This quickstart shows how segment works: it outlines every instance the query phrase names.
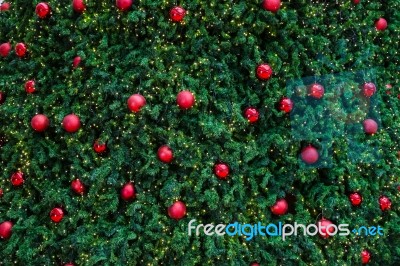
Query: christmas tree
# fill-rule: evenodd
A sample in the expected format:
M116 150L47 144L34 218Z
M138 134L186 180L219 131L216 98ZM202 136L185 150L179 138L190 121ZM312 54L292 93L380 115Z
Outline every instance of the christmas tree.
M0 3L0 150L1 170L0 189L0 265L356 265L368 263L372 265L400 265L400 188L399 148L400 0L377 1L373 0L316 1L294 0L234 1L200 0L177 1L122 0L112 1L66 0L45 2L21 0ZM227 225L235 223L255 225L282 224L320 225L325 228L312 235L256 235L254 226L241 232L207 235L207 226L195 228L200 224ZM349 234L340 236L334 229L341 224L348 224Z

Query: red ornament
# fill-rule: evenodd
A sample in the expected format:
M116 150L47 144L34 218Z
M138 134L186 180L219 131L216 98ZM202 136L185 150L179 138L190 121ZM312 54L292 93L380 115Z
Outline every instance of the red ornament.
M365 97L370 97L375 94L376 90L376 87L374 83L370 82L366 83L364 83L362 87L362 92Z
M78 67L80 65L81 61L81 57L77 56L73 59L73 67L74 69Z
M367 250L363 250L361 253L361 260L362 264L366 264L370 262L371 255L369 251Z
M136 194L134 186L131 182L127 182L122 188L120 192L121 198L126 201L131 200L136 198Z
M383 211L389 210L391 207L391 201L388 197L384 196L381 196L379 199L380 209Z
M371 135L376 133L378 129L378 125L376 121L372 119L367 119L363 121L363 125L364 131L365 133Z
M330 234L334 233L335 229L334 226L329 226L334 224L329 220L324 218L323 218L320 221L319 219L318 225L319 229L319 233L322 238L329 238L329 232Z
M32 118L31 123L32 128L36 131L41 132L45 131L48 127L50 123L49 119L45 115L41 114L37 114Z
M318 161L319 157L319 154L316 148L311 145L306 146L308 147L303 148L303 149L301 152L301 158L304 162L308 164L312 164Z
M252 107L249 107L245 109L244 116L250 123L254 123L258 121L259 117L259 113L257 109Z
M28 80L25 84L25 90L27 93L31 93L30 94L35 92L36 90L35 85L35 81L33 80Z
M168 209L168 215L172 218L178 220L183 218L186 214L186 204L181 201L175 201Z
M66 116L65 116L62 123L63 127L67 132L72 133L78 131L81 125L80 120L78 116L74 114L70 114Z
M173 153L172 149L168 146L166 145L162 145L158 150L157 154L160 161L166 163L170 163L173 159Z
M216 163L214 166L214 174L220 179L226 179L228 177L230 170L228 164L227 164L223 162L219 162L221 163Z
M264 0L263 3L263 8L268 11L275 12L276 12L280 9L281 1L279 0Z
M116 0L116 4L117 8L121 11L126 11L131 8L133 1L131 0Z
M193 95L190 91L182 91L178 93L177 98L177 103L180 108L185 110L190 108L193 107L194 103L195 103L195 99Z
M24 178L24 173L20 171L16 172L12 174L10 179L13 186L19 186L23 185L24 181L25 181Z
M349 199L352 205L355 206L359 206L362 202L362 196L357 192L355 192L349 195Z
M287 213L288 208L288 204L286 200L284 199L280 199L276 201L274 205L270 208L272 213L276 215L283 215Z
M273 72L271 67L267 64L261 64L257 66L256 71L256 77L261 80L264 81L270 79L270 76L271 78Z
M355 4L359 4L360 2L360 0L353 0L354 5Z
M143 106L144 107L146 105L146 101L144 97L142 95L138 94L132 94L128 99L127 104L129 109L133 112L139 112Z
M105 143L100 143L99 140L96 140L93 145L93 148L96 153L101 154L105 152L106 152L107 148L107 144Z
M8 11L10 8L11 4L7 2L3 2L5 3L0 4L0 11Z
M0 198L2 198L4 193L3 194L3 189L0 188Z
M387 27L388 26L387 22L384 18L380 18L375 22L375 26L378 31L384 31Z
M253 262L249 265L252 266L260 266L260 264L259 263L255 261L256 262Z
M81 195L84 194L85 190L86 190L85 185L79 180L81 179L76 179L71 182L71 189L76 193Z
M170 19L174 22L181 22L184 18L186 14L186 10L183 8L179 6L176 6L172 8L169 13L170 17Z
M309 89L309 96L310 96L316 99L321 99L323 97L324 93L324 88L321 84L315 83L311 85Z
M42 2L38 4L37 3L36 9L35 11L39 18L43 19L49 16L50 12L50 7L47 3L43 2Z
M2 43L0 46L0 56L5 57L7 57L9 54L12 48L10 43Z
M17 56L21 58L25 56L27 51L26 45L23 43L17 43L15 47L15 51L17 55Z
M64 264L64 266L76 266L71 262Z
M78 13L83 13L85 11L86 7L85 2L84 4L83 0L73 0L72 3L73 10Z
M290 98L284 97L280 100L279 105L279 110L282 111L286 113L290 113L292 111L293 107L293 102Z
M6 94L4 92L0 91L0 105L4 103L6 99Z
M5 221L0 224L0 238L3 239L9 239L11 237L12 231L13 223L9 221Z
M64 211L60 208L53 208L50 213L50 217L52 221L57 223L61 222L62 218L63 220L64 215Z

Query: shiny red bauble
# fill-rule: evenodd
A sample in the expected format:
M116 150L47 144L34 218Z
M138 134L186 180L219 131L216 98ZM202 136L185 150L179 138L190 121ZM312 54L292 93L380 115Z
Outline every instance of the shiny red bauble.
M353 0L354 5L355 4L359 4L360 2L360 0Z
M122 199L126 201L131 200L135 198L136 198L136 194L134 184L130 182L127 182L121 189L120 194Z
M29 80L25 83L24 87L26 92L30 94L35 92L36 90L35 85L35 81L33 80Z
M126 11L131 8L132 4L133 4L133 0L116 0L116 4L117 8L121 11Z
M15 47L15 51L17 56L21 58L25 56L27 51L27 48L25 44L23 43L17 43Z
M301 154L301 158L304 162L308 164L312 164L318 161L319 157L319 154L317 149L311 145L308 145L308 146L302 149Z
M143 106L144 107L146 105L146 101L144 97L142 95L138 94L133 94L128 98L127 103L128 108L133 112L139 112Z
M370 262L371 256L370 252L367 250L363 250L360 255L361 256L361 260L362 264L368 264Z
M73 67L74 69L78 67L80 65L81 61L81 57L77 56L73 59Z
M369 135L375 134L376 133L378 129L378 125L376 121L372 119L367 119L363 121L363 128L365 133Z
M31 120L31 125L34 130L38 132L43 132L48 128L50 123L49 119L45 115L41 114L36 114Z
M287 213L288 209L288 204L286 200L284 199L280 199L276 201L274 205L270 208L272 213L276 215L283 215Z
M2 198L4 193L3 191L4 190L0 188L0 198Z
M12 231L13 223L9 221L5 221L0 224L0 239L9 239L11 237L12 233Z
M170 217L177 220L182 219L186 214L186 204L181 201L175 201L168 209L168 213L169 217Z
M57 208L53 208L50 212L50 214L49 214L52 221L57 223L61 222L64 216L64 212L61 208L55 207Z
M229 168L228 164L221 162L214 164L214 174L220 179L226 179L228 176L230 172L230 168Z
M321 99L324 95L324 88L321 84L315 83L309 87L309 96L310 96L316 99Z
M50 14L50 6L45 2L41 2L36 5L36 7L35 11L38 17L42 19L43 19L49 16Z
M362 197L358 192L354 192L349 195L349 199L352 205L355 206L359 206L362 202Z
M76 265L71 262L68 263L64 264L64 266L74 266Z
M11 176L10 180L12 184L12 185L17 187L23 185L24 181L25 181L24 177L24 173L20 171L16 171L18 172L13 173Z
M71 187L72 191L74 191L76 193L81 195L84 194L85 190L86 190L85 186L80 179L76 179L71 182Z
M380 208L382 211L386 211L390 209L391 207L391 200L389 198L385 196L381 196L379 199L379 202Z
M179 107L184 110L193 107L193 106L195 102L195 98L193 94L189 91L182 91L178 93L177 98L176 100Z
M73 10L78 13L83 13L85 11L86 7L86 6L83 0L73 0L72 3Z
M6 99L6 94L4 92L0 91L0 105L4 103Z
M253 107L247 107L244 112L244 116L250 123L254 123L258 121L260 115L257 109Z
M9 54L12 48L10 43L2 43L0 46L0 56L5 57L7 57Z
M80 128L81 125L80 120L78 116L74 114L70 114L66 116L65 116L62 123L63 128L68 132L71 133L77 132Z
M0 4L0 11L8 11L10 9L11 5L11 4L7 2L2 2L4 3Z
M250 266L259 266L261 265L257 262L254 262L250 263Z
M362 92L364 96L369 97L373 96L374 95L376 91L376 87L374 83L370 82L366 82L368 83L364 83L362 87Z
M378 31L384 31L386 29L388 25L386 19L382 18L380 18L375 22L375 26Z
M259 79L264 81L269 79L272 75L273 72L271 67L267 64L261 64L257 66L256 71L256 77Z
M101 154L107 151L107 145L106 143L102 143L98 140L95 140L94 144L93 145L93 149L96 153Z
M280 9L281 3L281 1L279 0L264 0L263 3L263 8L268 11L275 12L276 12Z
M186 10L183 8L179 6L176 6L172 8L169 13L170 19L174 22L181 22L184 18L186 14Z
M318 225L320 229L319 228L319 233L322 238L329 238L331 234L335 232L335 228L333 226L329 226L334 224L330 221L330 220L323 218L320 221L319 219Z
M170 163L173 159L173 152L171 148L167 145L162 145L158 150L157 155L160 161L166 163Z
M290 98L284 97L280 100L279 105L279 110L282 111L286 113L290 113L292 111L293 107L293 102Z

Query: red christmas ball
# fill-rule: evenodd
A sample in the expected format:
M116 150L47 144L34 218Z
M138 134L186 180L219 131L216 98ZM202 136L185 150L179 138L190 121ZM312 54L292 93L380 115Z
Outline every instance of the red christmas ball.
M361 253L361 260L362 264L366 264L370 262L371 255L369 251L367 250L363 250Z
M83 0L73 0L72 3L73 10L78 13L83 13L85 11L86 7L86 6Z
M107 144L106 143L102 143L98 141L100 140L95 140L94 145L93 143L93 148L96 153L101 154L105 152L106 152L107 148Z
M168 215L172 218L178 220L183 218L186 214L186 204L181 201L175 201L168 209Z
M170 163L173 159L173 153L172 149L168 146L166 145L162 145L158 150L157 155L160 161L166 163Z
M353 0L354 5L355 4L359 4L360 2L360 0Z
M308 145L308 146L302 149L301 154L301 158L304 162L308 164L312 164L318 161L319 158L319 154L316 148L311 145Z
M11 4L7 2L3 2L5 3L0 4L0 11L8 11L10 8Z
M64 264L64 266L76 266L71 262Z
M117 8L121 11L126 11L131 8L133 1L131 0L116 0L116 4Z
M374 95L376 91L376 87L374 83L370 82L366 83L364 83L362 87L362 92L365 97L370 97Z
M50 213L50 217L52 221L57 223L61 222L62 218L63 220L64 215L64 211L60 208L56 207L58 208L53 208Z
M252 266L259 266L261 265L257 262L253 262L249 265Z
M170 19L174 22L181 22L184 18L186 14L186 10L183 8L179 6L176 6L172 8L169 13L170 17Z
M219 162L221 163L216 163L214 166L214 174L220 179L226 179L228 177L230 170L228 164L227 164L223 162Z
M35 81L33 80L28 80L25 84L25 91L28 93L34 93L36 90L35 85Z
M364 131L365 133L371 135L376 133L378 129L378 125L376 121L372 119L367 119L363 121L363 125Z
M24 173L20 171L13 173L11 176L10 180L13 186L19 186L23 185L24 181L25 181L24 178Z
M244 116L250 123L254 123L258 121L259 117L259 113L257 109L252 107L249 107L245 109Z
M283 215L287 213L288 209L288 204L286 200L284 199L280 199L276 201L274 205L270 208L272 213L276 215Z
M6 94L4 92L0 91L0 105L4 103L6 99Z
M256 77L259 79L264 81L269 79L272 75L273 72L271 67L267 64L261 64L257 66L256 71Z
M48 3L42 2L37 4L36 9L35 11L39 18L43 19L49 16L50 12L50 5L49 7Z
M76 193L81 195L84 194L85 190L86 190L85 186L81 181L80 179L76 179L71 182L71 189Z
M131 182L127 182L122 188L120 192L121 198L126 201L131 200L135 198L136 198L136 194L134 186Z
M279 0L264 0L263 3L263 8L268 11L275 12L276 12L280 9L281 1Z
M81 61L81 57L77 56L73 59L73 67L74 69L78 67L80 65Z
M41 114L37 114L32 118L31 123L32 128L36 131L41 132L45 131L48 127L50 123L49 119L45 115Z
M355 206L359 206L362 202L362 197L358 192L354 192L349 195L349 199L352 205Z
M177 98L177 103L180 108L185 110L190 108L194 106L195 100L194 95L189 91L182 91L178 93Z
M17 43L15 47L15 51L17 55L17 56L21 58L25 56L27 51L26 45L23 43Z
M284 112L287 113L291 112L293 108L293 102L290 98L284 97L280 100L279 105L279 110Z
M81 125L80 120L78 116L74 114L70 114L66 116L65 116L62 123L63 127L67 132L72 133L78 131Z
M0 56L5 57L7 57L9 54L12 48L10 43L2 43L0 46Z
M318 223L319 229L320 227L319 233L322 238L329 238L330 234L334 233L335 230L333 226L329 226L334 224L329 220L324 218L322 218Z
M4 193L3 191L4 190L0 188L0 198L2 198Z
M315 83L311 85L309 89L309 95L314 98L317 99L321 99L323 97L324 93L324 88L321 84Z
M383 211L389 210L391 207L391 201L388 197L384 196L381 196L379 199L380 210L381 209Z
M0 238L3 239L9 239L11 237L12 231L13 223L9 221L5 221L0 224Z
M139 112L143 106L144 107L146 105L146 101L144 97L142 95L138 94L134 94L129 97L127 103L129 109L133 112Z
M384 31L387 27L388 26L387 22L384 18L380 18L375 22L375 26L378 31Z

